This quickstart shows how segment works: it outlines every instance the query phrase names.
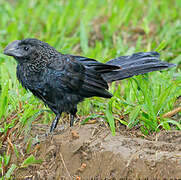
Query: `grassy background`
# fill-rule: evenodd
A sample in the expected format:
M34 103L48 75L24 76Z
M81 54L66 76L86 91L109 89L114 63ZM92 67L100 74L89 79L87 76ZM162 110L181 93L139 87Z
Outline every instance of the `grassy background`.
M0 31L0 127L1 139L10 134L12 129L18 127L18 132L22 132L30 130L32 122L43 123L50 123L54 116L52 113L42 112L45 108L43 104L30 93L25 91L17 81L16 76L16 63L11 57L3 56L3 50L6 45L13 40L31 37L37 38L47 42L58 49L62 53L74 54L91 57L103 62L115 57L126 55L141 51L150 51L155 50L161 53L161 58L172 63L181 64L181 15L180 17L181 6L180 0L149 1L145 0L125 1L127 0L93 0L89 1L83 0L71 0L67 1L61 0L43 0L45 1L31 0L27 1L23 0L0 0L0 18L1 20ZM93 98L85 100L79 107L78 115L87 121L92 118L100 117L109 122L112 132L115 132L114 119L130 128L138 125L142 133L146 135L160 129L164 129L168 130L172 128L181 129L179 115L175 119L164 118L161 116L179 106L177 99L181 94L181 72L179 66L168 71L150 73L143 76L139 76L124 80L117 84L113 83L109 90L115 95L111 100L107 100L100 98ZM8 166L10 156L5 153L0 155L0 174L6 175L3 167ZM6 176L8 177L13 169L12 165L9 171Z

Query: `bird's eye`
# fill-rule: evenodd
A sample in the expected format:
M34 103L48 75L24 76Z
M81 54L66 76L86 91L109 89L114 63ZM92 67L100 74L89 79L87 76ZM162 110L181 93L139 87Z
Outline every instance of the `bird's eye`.
M30 50L29 49L29 47L25 46L24 49L26 51Z

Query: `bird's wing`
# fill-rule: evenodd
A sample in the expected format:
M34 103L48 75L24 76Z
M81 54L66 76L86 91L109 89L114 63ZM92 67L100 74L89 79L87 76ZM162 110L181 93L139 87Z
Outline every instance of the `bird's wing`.
M105 64L97 61L97 60L85 57L79 56L73 56L72 54L72 58L74 58L74 59L82 64L87 67L95 70L100 73L104 73L114 71L112 70L120 69L120 67L115 65L115 64L113 65L109 64Z
M102 75L93 69L85 66L81 63L77 61L72 57L74 56L66 55L61 55L59 59L55 60L53 63L49 64L47 73L48 77L50 80L51 87L57 91L61 91L63 90L64 92L79 95L85 97L99 96L104 97L111 97L110 93L105 90L108 89L108 86L101 76Z
M84 80L84 74L85 70L84 66L71 60L70 58L65 56L61 56L61 57L56 59L50 64L49 65L46 73L56 88L61 88L67 91L68 92L75 92L79 90Z

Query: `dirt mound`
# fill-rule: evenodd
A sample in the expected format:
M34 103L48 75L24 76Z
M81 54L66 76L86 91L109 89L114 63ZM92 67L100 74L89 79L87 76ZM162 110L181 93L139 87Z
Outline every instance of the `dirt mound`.
M30 179L78 179L76 180L85 179L118 179L122 178L133 179L145 178L152 179L162 179L164 178L169 179L173 178L177 179L181 178L181 131L162 132L155 137L154 140L147 140L129 135L129 131L125 130L116 133L116 136L112 136L111 132L106 128L99 125L85 125L80 127L66 128L68 129L58 132L61 134L50 135L43 140L41 140L41 143L33 147L35 157L43 160L43 163L37 165L19 169L15 176L16 179L23 179L21 178Z

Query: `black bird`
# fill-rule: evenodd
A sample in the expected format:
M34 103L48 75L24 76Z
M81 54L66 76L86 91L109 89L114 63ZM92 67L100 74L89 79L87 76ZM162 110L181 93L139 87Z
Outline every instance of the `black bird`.
M157 71L174 66L176 65L161 61L160 62L159 53L155 52L142 52L136 53L130 56L122 56L111 60L104 64L93 59L85 57L65 54L62 54L48 44L36 39L26 39L22 40L16 40L9 44L4 50L4 54L14 57L18 64L17 67L17 77L23 87L31 91L34 95L42 100L54 112L56 116L51 126L50 131L51 132L55 129L62 112L66 112L70 113L70 125L72 127L77 110L77 104L87 98L97 96L107 98L111 98L112 94L107 91L108 87L108 83L141 74L147 73L153 71Z

